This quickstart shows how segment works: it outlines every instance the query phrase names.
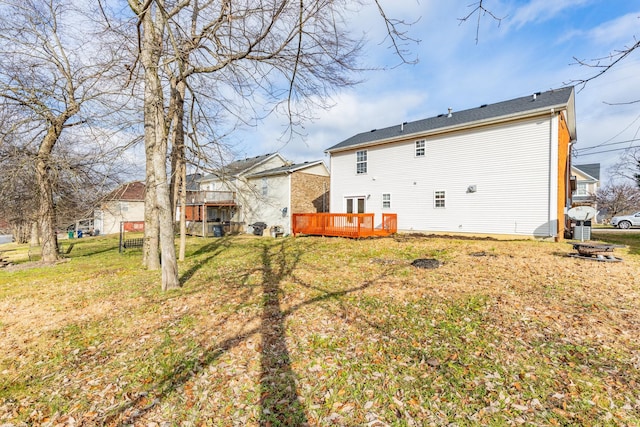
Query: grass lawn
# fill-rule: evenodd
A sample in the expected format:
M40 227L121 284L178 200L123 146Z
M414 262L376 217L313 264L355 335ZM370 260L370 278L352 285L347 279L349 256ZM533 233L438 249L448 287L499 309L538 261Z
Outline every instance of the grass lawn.
M628 249L615 249L624 262L601 262L569 258L570 244L529 241L468 240L401 235L393 238L362 240L308 237L282 238L243 236L189 240L187 260L180 265L182 290L162 293L158 273L141 270L139 249L119 254L117 237L79 238L65 261L53 266L25 263L0 270L0 426L60 425L155 426L404 426L441 425L640 426L640 240L631 237ZM442 264L438 269L419 269L410 264L416 258L435 258ZM27 249L13 245L4 256L26 257Z

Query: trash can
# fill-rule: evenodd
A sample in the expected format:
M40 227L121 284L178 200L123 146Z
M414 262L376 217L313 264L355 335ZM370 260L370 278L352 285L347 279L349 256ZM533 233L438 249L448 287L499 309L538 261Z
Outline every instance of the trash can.
M213 227L213 231L214 237L222 237L224 236L224 232L223 225L221 224L214 224Z
M83 233L82 230L77 230L77 236L78 238L82 238L83 237Z
M69 239L73 239L74 235L74 232L72 231L68 231L68 237Z

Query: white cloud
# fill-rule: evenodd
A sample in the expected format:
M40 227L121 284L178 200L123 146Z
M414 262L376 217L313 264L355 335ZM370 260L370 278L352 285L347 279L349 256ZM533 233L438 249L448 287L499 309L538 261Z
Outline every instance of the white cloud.
M596 44L605 45L616 43L633 43L636 41L640 26L640 11L626 14L610 21L601 24L588 32L588 35ZM618 46L622 48L625 46Z
M506 25L520 28L531 23L538 23L547 21L555 18L558 14L576 7L583 6L593 1L591 0L532 0L523 7L517 7L511 15L506 21Z
M359 93L353 90L339 95L335 100L335 105L332 109L316 111L316 120L306 125L304 130L305 136L295 136L290 142L282 136L287 124L280 120L269 120L254 130L245 132L242 139L249 143L239 148L240 153L244 148L254 155L279 151L288 159L296 162L321 159L324 155L324 150L358 133L389 126L406 121L410 110L415 109L423 102L426 95L412 91L392 92L378 91L374 93Z

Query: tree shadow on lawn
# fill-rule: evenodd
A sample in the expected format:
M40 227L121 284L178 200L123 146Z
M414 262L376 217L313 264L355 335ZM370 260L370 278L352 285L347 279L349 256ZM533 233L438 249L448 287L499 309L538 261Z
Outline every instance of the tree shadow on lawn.
M69 244L59 244L59 251L62 257L69 258L76 258L87 257L104 253L117 250L119 245L109 245L101 247L97 247L85 250L85 248L77 244L77 242L73 242Z
M203 246L189 256L197 256L205 254L209 254L205 258L201 259L190 268L182 274L180 278L179 277L180 286L183 286L187 282L205 265L231 245L229 236L224 236L213 241Z
M177 391L200 372L223 355L257 333L262 336L260 387L260 407L259 424L263 426L280 425L290 425L301 426L308 425L305 409L298 398L295 373L292 368L290 355L286 340L286 318L304 307L367 289L389 275L393 266L378 276L359 285L348 289L332 292L300 282L295 276L294 272L303 254L302 250L289 251L286 239L275 245L263 244L261 256L263 279L261 283L263 308L260 325L194 353L192 357L180 360L173 368L156 380L147 392L117 407L103 418L103 424L123 426L132 424L142 417L165 398ZM288 279L296 284L322 292L321 295L308 299L283 310L281 303L285 292L281 287L283 282ZM156 397L152 402L141 408L148 400L149 395ZM220 249L213 242L211 248Z
M298 399L296 380L296 376L292 369L290 356L286 341L286 315L281 308L281 299L283 292L281 288L282 281L291 276L299 262L302 254L299 250L293 253L293 259L289 261L286 252L287 248L284 242L276 247L277 252L272 254L269 247L264 246L262 254L263 274L263 309L261 325L262 349L261 359L260 394L261 409L260 420L260 426L281 425L301 426L308 424L304 409Z

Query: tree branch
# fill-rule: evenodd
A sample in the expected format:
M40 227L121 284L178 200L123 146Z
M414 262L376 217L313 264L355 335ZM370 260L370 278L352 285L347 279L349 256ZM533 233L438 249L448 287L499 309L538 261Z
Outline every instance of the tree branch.
M474 7L472 11L469 14L462 18L458 18L460 25L465 22L469 20L473 15L477 13L476 36L475 41L477 45L479 42L479 34L481 19L483 15L488 15L498 22L498 26L500 26L501 22L506 16L501 18L497 16L492 12L488 9L484 7L483 2L485 0L479 0L479 1L468 6L469 7Z
M590 60L581 60L575 57L573 58L576 62L573 64L596 69L600 70L594 75L588 78L584 79L571 80L568 84L573 84L580 87L579 92L585 87L587 83L601 76L611 70L616 65L640 47L640 41L636 41L633 45L622 50L613 51L609 56L602 58L598 58ZM600 62L608 59L609 62L604 64Z

